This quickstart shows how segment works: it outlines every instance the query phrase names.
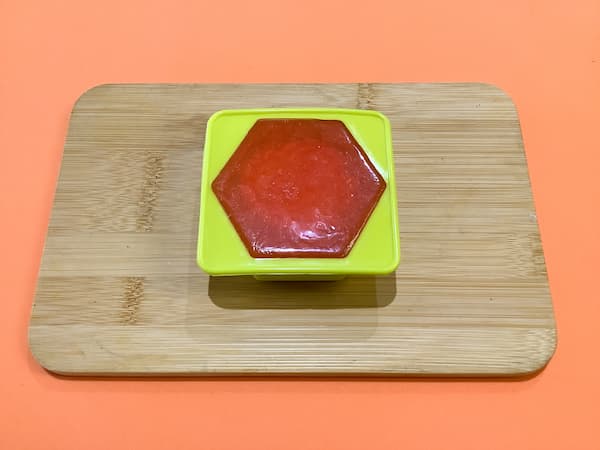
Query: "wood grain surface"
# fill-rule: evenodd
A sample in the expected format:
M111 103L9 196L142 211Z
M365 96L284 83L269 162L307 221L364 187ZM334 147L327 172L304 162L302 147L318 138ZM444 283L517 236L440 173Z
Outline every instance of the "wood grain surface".
M517 113L511 100L499 89L485 84L195 85L103 85L87 91L73 108L30 324L30 347L38 362L52 372L77 375L314 374L428 375L514 375L535 372L546 364L557 345L554 317ZM403 258L397 273L382 277L349 278L338 282L260 282L248 277L209 278L195 264L202 153L206 119L216 110L233 108L302 107L374 108L389 116L392 126Z

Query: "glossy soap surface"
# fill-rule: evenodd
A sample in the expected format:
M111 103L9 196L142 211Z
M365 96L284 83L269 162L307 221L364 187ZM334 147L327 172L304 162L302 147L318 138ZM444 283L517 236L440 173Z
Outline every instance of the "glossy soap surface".
M386 187L385 181L343 122L336 120L302 119L258 119L212 184L213 190L251 256L257 258L280 257L321 257L342 258L348 254Z

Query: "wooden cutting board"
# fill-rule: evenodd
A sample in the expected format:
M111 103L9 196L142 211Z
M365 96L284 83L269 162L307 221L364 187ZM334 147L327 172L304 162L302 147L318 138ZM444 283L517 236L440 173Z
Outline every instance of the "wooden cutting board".
M557 334L517 113L511 100L496 87L480 84L191 85L104 85L89 90L76 102L72 114L29 330L31 350L42 366L55 373L80 375L237 374L512 375L535 372L546 364L555 349ZM206 120L215 110L235 108L314 106L376 109L387 115L392 123L403 259L395 275L380 277L349 278L339 282L260 282L246 277L208 278L195 264L202 153Z

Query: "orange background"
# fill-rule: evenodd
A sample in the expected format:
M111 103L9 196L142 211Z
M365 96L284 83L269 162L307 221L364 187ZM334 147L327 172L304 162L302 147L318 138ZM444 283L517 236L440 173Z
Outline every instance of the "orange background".
M600 449L599 420L600 268L600 1L512 0L489 2L473 0L403 2L375 0L352 4L341 0L307 0L290 2L269 0L169 1L65 1L43 2L0 0L0 277L0 449L162 448L331 449L405 448L410 449ZM48 374L34 362L27 348L27 324L71 106L82 90L103 82L217 82L286 81L483 81L497 84L512 96L519 110L558 324L558 351L546 370L536 377L522 381L367 380L280 379L100 380L63 379Z

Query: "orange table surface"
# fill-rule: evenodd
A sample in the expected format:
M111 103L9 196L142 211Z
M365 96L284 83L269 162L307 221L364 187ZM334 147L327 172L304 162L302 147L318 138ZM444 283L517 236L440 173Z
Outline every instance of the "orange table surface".
M269 0L204 2L162 1L44 2L0 0L0 275L0 449L158 448L340 449L600 449L599 419L600 271L600 6L599 0L485 2L474 0L404 2L379 0L351 3L342 0L287 2ZM519 111L558 325L558 350L546 369L536 377L515 381L296 378L143 380L64 379L46 373L31 357L27 343L27 325L71 106L84 89L103 82L229 82L482 81L497 84L511 95Z

